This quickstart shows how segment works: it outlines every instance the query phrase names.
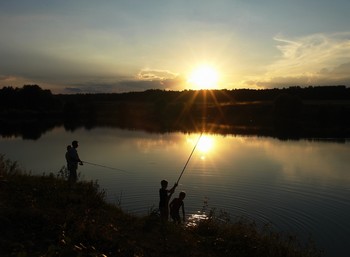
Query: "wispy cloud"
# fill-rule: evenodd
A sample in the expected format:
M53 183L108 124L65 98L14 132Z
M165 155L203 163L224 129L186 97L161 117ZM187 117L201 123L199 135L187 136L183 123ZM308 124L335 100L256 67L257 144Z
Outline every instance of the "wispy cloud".
M118 80L112 80L114 79L108 81L103 79L81 83L72 83L64 88L64 93L111 93L122 92L139 91L143 91L149 89L174 90L182 90L184 85L185 81L182 77L177 74L167 70L149 69L143 69L133 78L121 78Z
M316 34L294 39L289 39L282 36L277 36L273 39L278 43L277 47L281 54L271 65L267 67L267 72L261 77L246 81L247 84L270 88L273 87L302 85L318 85L341 84L349 84L350 80L350 32L327 34Z
M140 71L137 77L138 79L143 80L159 80L161 81L170 79L174 79L179 76L177 75L179 74L166 70L148 69L144 69Z

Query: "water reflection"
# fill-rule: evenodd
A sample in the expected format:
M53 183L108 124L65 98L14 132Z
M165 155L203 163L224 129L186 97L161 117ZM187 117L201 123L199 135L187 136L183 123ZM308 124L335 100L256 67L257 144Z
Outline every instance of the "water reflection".
M206 214L199 211L196 213L192 214L187 218L186 227L193 227L197 226L199 222L206 220L208 220L208 216Z
M198 150L201 154L200 158L203 160L205 160L207 155L214 151L215 151L214 146L214 137L207 135L203 135L200 139L198 143Z
M208 199L206 196L203 201L203 206L201 210L199 210L195 213L190 214L187 218L186 227L194 227L198 225L200 223L198 222L204 221L209 219L209 215L207 214L208 208Z
M325 142L308 140L292 141L282 141L267 137L203 134L184 173L177 191L186 191L185 207L191 222L206 217L207 212L203 212L203 198L208 210L213 209L224 210L234 216L245 216L261 223L271 223L280 230L316 236L318 242L335 252L334 256L347 256L342 254L350 233L350 187L349 159L350 143ZM7 157L34 173L57 173L65 163L64 156L66 145L76 138L80 142L79 155L85 161L127 171L121 172L91 165L78 167L83 180L96 180L107 193L107 200L114 203L118 202L125 211L137 214L146 214L153 207L158 205L158 191L161 179L167 179L170 184L176 182L200 134L178 133L165 133L159 134L109 128L99 128L87 130L82 128L72 131L68 131L58 126L35 141L12 137L0 138L0 148Z

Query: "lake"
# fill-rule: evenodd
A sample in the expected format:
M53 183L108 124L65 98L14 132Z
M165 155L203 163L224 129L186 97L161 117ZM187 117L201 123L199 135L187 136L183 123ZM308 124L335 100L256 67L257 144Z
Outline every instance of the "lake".
M328 256L348 256L349 251L347 247L350 242L350 144L348 139L342 142L329 140L281 140L269 137L210 134L205 134L166 133L162 134L105 127L87 130L82 128L67 132L63 127L57 127L35 140L25 140L20 137L13 137L0 138L0 152L13 161L17 161L19 166L35 174L57 173L65 164L65 147L74 140L80 141L78 151L81 159L87 163L79 167L80 179L98 181L100 187L106 191L107 200L120 205L123 210L138 215L146 214L157 208L159 199L158 192L161 180L166 178L171 186L177 181L194 147L198 143L179 183L175 196L181 191L186 191L185 206L188 217L201 211L220 210L228 213L233 217L242 216L253 219L259 224L269 223L278 231L295 234L304 239L311 236L319 247L324 248Z

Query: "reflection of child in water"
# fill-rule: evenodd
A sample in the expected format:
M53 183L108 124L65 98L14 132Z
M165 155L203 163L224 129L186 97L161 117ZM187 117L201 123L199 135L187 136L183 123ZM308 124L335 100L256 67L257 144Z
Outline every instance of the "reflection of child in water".
M186 195L186 193L182 191L180 193L178 198L174 198L171 202L169 206L170 206L170 213L171 217L175 223L181 223L180 212L179 214L180 208L180 207L182 208L183 222L185 222L185 214L183 198L184 199Z
M168 183L166 180L162 180L161 183L161 187L159 190L159 194L160 198L159 207L161 219L162 221L166 221L168 220L169 212L168 207L169 201L177 186L176 182L173 187L169 190L167 189Z

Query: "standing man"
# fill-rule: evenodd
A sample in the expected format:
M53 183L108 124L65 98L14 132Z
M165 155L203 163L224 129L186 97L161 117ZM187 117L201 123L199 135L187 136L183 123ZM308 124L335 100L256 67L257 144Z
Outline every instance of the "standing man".
M74 141L72 142L72 146L68 151L68 164L69 176L68 180L71 182L76 182L77 180L77 175L78 163L81 165L83 165L83 163L80 159L77 151L78 145L78 141Z

